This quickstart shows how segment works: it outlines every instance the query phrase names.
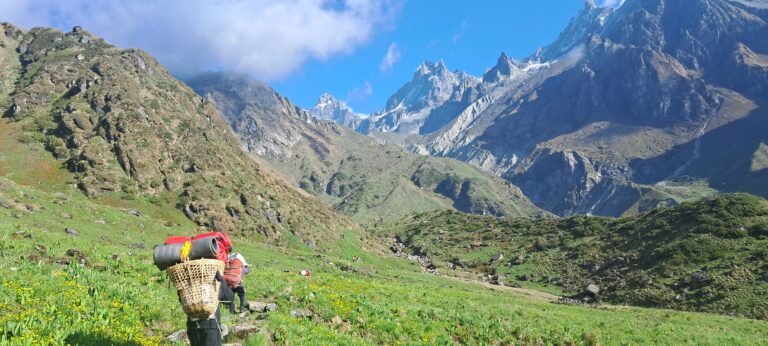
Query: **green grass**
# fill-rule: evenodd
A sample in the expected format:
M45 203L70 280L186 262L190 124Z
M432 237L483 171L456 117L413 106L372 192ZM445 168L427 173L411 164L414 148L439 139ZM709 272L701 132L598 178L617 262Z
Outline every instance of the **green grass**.
M326 253L317 253L306 247L269 247L239 236L234 239L236 250L243 253L255 269L246 279L249 300L274 301L280 308L261 321L250 319L265 331L243 342L248 345L275 344L491 344L498 343L595 344L757 344L768 336L767 322L705 314L607 306L599 308L560 305L514 292L490 290L480 285L422 273L413 262L378 255L366 236L350 230ZM184 327L184 317L168 279L151 264L151 246L171 234L193 234L193 225L180 219L169 220L152 209L153 204L142 199L109 201L88 199L77 193L67 194L44 192L3 179L0 191L4 199L24 208L0 208L0 268L3 272L1 296L0 339L1 345L68 344L153 345L169 333ZM87 258L86 266L56 264L70 248L80 249ZM312 317L305 319L290 317L291 309L310 310ZM224 324L238 324L239 318L224 311ZM295 274L303 267L314 271L311 280ZM74 237L64 233L65 226L77 229L81 235ZM142 214L137 217L117 208L135 208ZM24 211L29 204L35 211ZM332 322L337 315L341 323Z
M416 212L451 209L480 214L519 216L537 215L545 213L537 208L521 193L504 181L467 164L452 159L421 156L410 153L392 144L381 144L344 127L339 134L328 132L326 137L314 138L330 151L321 155L315 151L311 141L302 142L291 148L292 156L276 158L267 155L259 158L268 161L273 170L295 185L322 198L339 212L364 225L373 227L396 220ZM297 131L302 131L309 136L314 136L312 131L307 130L305 122L300 122Z
M683 181L679 182L668 182L663 185L647 185L633 184L633 187L639 190L641 196L639 200L627 209L624 213L625 216L629 216L647 212L660 206L665 206L676 205L680 203L698 200L707 197L716 195L718 191L712 188L704 181Z
M392 237L396 235L406 244L408 252L425 254L443 271L477 278L485 274L507 276L503 281L555 293L578 294L591 282L600 285L604 299L614 303L724 313L768 320L768 267L765 263L768 254L768 202L758 197L742 194L719 196L695 202L687 202L675 208L663 208L639 216L616 219L578 216L565 219L504 219L475 216L452 212L435 212L417 215L379 230L382 236ZM704 271L711 279L696 283L692 275ZM463 270L450 271L449 263L461 263ZM491 262L500 252L506 256L503 261ZM523 258L523 263L513 263L510 259Z

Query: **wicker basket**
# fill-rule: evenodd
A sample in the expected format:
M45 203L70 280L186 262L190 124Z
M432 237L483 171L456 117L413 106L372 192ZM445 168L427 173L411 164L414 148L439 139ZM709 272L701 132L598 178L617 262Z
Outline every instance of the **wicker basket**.
M176 286L178 295L183 309L187 316L194 319L206 319L215 313L219 303L218 297L219 289L221 283L215 279L216 273L224 271L225 265L223 261L208 259L197 259L199 260L186 261L170 267L166 270L171 281Z

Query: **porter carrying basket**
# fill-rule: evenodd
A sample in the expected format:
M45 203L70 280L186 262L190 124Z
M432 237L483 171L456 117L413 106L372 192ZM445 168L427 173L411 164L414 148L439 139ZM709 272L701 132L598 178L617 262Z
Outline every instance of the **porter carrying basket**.
M207 319L214 314L219 304L218 295L221 283L216 278L216 272L224 272L225 266L223 261L208 259L200 259L196 260L186 261L167 268L167 272L171 281L176 287L180 302L186 315L193 319Z

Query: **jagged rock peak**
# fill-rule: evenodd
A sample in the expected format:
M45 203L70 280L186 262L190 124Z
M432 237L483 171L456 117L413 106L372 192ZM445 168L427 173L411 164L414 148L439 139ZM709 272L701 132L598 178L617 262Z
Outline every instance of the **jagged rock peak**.
M520 70L520 63L514 59L506 55L503 51L497 61L496 65L485 73L483 77L483 82L492 83L513 75L518 73Z
M314 117L320 119L333 121L339 124L355 128L354 127L362 120L363 116L354 112L353 109L344 102L338 99L329 93L325 93L320 96L316 105L311 108L308 112Z
M327 92L320 95L317 102L312 109L324 109L328 108L339 109L352 110L346 103L338 99L330 93Z
M598 6L594 0L587 0L583 9L571 20L566 28L562 31L557 39L551 44L542 49L534 55L534 59L542 61L548 61L556 59L568 53L574 47L580 44L584 44L590 36L601 33L601 31L608 20L609 16L617 10L613 6L602 7Z
M430 62L426 61L420 64L417 68L414 74L414 79L422 76L439 75L444 75L450 73L442 59L436 62Z
M312 114L319 118L328 118L323 115L337 111L345 111L353 114L353 110L344 102L338 99L330 93L323 93L318 99L318 101L312 109Z

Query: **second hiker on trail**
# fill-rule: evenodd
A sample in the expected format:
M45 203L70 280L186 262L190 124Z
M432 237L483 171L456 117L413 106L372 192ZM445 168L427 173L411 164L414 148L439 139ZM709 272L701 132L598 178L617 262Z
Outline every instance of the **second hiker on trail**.
M243 281L243 277L250 272L250 268L244 257L238 253L234 252L229 255L227 265L224 274L227 283L237 295L239 297L240 305L240 313L245 312L248 308L245 296L245 290ZM230 312L235 314L235 303L234 299L230 305Z

